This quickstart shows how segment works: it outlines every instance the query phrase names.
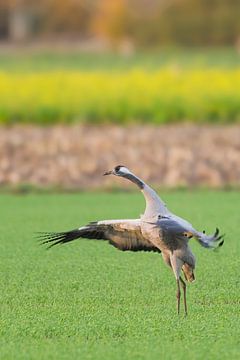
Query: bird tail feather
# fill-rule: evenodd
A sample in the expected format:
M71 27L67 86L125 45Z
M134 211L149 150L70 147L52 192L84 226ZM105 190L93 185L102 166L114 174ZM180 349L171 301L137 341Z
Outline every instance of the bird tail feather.
M185 279L189 282L191 282L195 281L194 269L191 266L186 263L184 263L182 267L182 270L184 274Z

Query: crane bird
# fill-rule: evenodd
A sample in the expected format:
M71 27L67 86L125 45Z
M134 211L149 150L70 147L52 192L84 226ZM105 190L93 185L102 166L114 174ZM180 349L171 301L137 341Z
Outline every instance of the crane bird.
M181 270L189 283L195 280L194 272L195 264L195 258L189 246L189 240L193 237L204 247L209 249L219 247L223 245L223 235L219 235L219 231L217 227L215 233L211 235L195 230L193 226L188 222L169 211L165 204L155 191L142 180L131 172L128 168L122 165L118 165L113 170L105 172L104 175L113 175L122 177L131 181L139 188L145 197L146 205L144 214L138 219L114 220L94 221L85 226L66 232L40 233L40 239L43 244L47 244L51 247L58 244L64 244L79 238L106 240L115 247L123 251L152 251L162 253L163 260L172 270L176 279L177 291L176 295L177 299L177 312L179 315L180 307L180 284L183 290L185 315L187 315L186 285L181 275Z

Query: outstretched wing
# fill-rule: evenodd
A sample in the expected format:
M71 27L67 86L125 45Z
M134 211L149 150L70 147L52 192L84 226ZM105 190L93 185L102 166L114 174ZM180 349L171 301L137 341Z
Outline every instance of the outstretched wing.
M224 242L224 235L219 235L219 230L217 227L216 230L214 234L210 235L205 234L205 232L197 232L194 236L196 239L200 244L202 246L206 248L210 248L215 249L222 246Z
M140 220L136 220L116 220L102 221L92 222L87 225L77 229L66 232L52 233L40 233L39 236L40 240L42 240L42 244L49 244L49 247L59 244L63 244L80 238L95 239L104 240L108 240L110 244L119 249L123 251L147 251L162 252L152 244L143 236L141 231Z
M172 250L176 249L180 244L181 241L187 241L193 237L200 243L200 245L206 248L214 248L221 247L224 242L224 235L219 235L219 231L218 227L213 235L208 235L203 232L199 232L194 229L190 224L179 218L181 221L181 223L176 220L176 218L166 217L162 217L158 222L158 226L160 227L163 239L169 246Z

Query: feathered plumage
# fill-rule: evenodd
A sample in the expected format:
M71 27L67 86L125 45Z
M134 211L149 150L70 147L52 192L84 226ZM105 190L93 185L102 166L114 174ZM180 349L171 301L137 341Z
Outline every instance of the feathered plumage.
M115 220L110 221L100 221L92 222L85 226L78 229L70 230L72 231L53 233L55 232L43 233L39 233L39 238L42 242L42 244L49 244L49 248L55 245L60 244L64 244L73 240L83 238L87 239L106 240L112 245L117 248L123 251L151 251L161 253L160 249L155 247L146 239L145 239L141 233L140 220L121 220L123 221Z
M39 237L43 244L47 244L50 247L60 244L64 244L80 238L101 240L105 240L115 247L123 251L151 251L161 253L166 264L170 266L173 271L177 284L177 309L179 314L180 304L180 285L182 286L184 294L184 302L185 314L187 314L186 291L186 285L180 274L182 270L186 280L190 282L194 281L195 258L189 246L189 239L195 238L203 248L214 249L223 245L224 240L223 235L219 235L218 227L213 235L208 235L203 232L197 231L190 223L170 212L166 205L152 188L151 188L124 166L118 165L111 171L106 172L104 175L113 175L122 177L136 184L143 194L146 201L146 206L144 214L139 219L127 220L109 220L92 222L85 226L70 231L62 232L40 233Z

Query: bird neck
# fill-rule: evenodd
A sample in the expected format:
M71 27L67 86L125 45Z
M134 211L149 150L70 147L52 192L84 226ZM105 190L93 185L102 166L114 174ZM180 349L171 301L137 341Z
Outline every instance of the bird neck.
M160 214L163 215L169 213L164 203L153 189L145 183L145 182L135 175L131 173L127 174L124 174L123 177L129 180L138 186L141 191L143 194L146 202L146 206L145 211L142 217L142 219L152 219L156 217Z
M144 188L145 184L142 180L133 174L129 172L129 173L123 175L121 176L129 180L138 186L141 191Z
M158 215L165 215L169 213L169 212L165 204L160 198L156 192L149 186L146 183L145 185L142 190L141 190L145 198L146 204L145 212L144 213L142 217L142 219L156 219L157 220Z

